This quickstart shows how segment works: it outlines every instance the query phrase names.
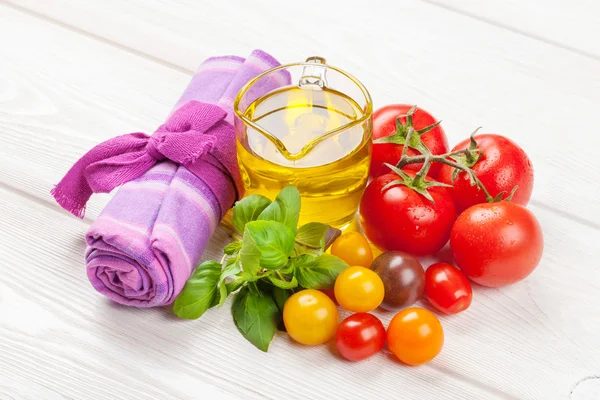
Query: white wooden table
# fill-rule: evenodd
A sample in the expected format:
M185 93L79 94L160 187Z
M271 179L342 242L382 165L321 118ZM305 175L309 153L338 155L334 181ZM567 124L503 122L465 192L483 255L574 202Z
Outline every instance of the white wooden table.
M600 399L600 333L600 256L599 160L594 158L600 145L600 3L596 0L373 0L231 1L187 0L0 0L0 399L357 399ZM211 310L198 322L179 321L163 309L140 310L113 305L93 290L84 273L82 237L109 197L95 196L83 222L58 209L48 192L75 160L94 144L116 135L140 130L152 132L164 119L199 63L208 56L223 54L247 55L255 46L272 53L284 63L318 55L358 76L370 90L378 107L393 102L417 103L442 119L452 144L482 124L485 131L505 134L524 146L535 164L536 184L530 207L543 225L546 247L542 263L529 279L502 290L477 290L472 308L462 315L441 318L447 335L444 350L432 363L416 368L402 366L383 353L361 363L347 363L332 355L331 347L300 347L278 334L268 354L260 353L238 334L227 309ZM216 257L228 237L220 230L205 257ZM391 315L379 314L387 325Z

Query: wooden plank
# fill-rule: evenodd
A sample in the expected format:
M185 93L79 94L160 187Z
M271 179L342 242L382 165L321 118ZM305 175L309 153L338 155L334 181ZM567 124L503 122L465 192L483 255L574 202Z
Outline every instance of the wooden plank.
M174 321L165 310L137 310L115 306L93 292L83 273L81 239L88 224L47 209L49 186L81 152L95 142L119 132L155 127L166 113L189 77L174 70L4 8L0 8L1 57L0 92L0 183L10 189L0 188L0 257L3 266L0 278L0 336L1 394L19 398L73 398L166 397L195 398L206 392L245 398L399 398L427 398L433 393L443 393L445 398L528 398L535 399L566 398L575 382L596 372L600 344L596 333L600 320L595 302L599 277L593 250L599 239L597 231L533 206L546 231L547 249L540 269L526 281L503 290L477 290L474 307L462 316L443 318L447 339L443 354L431 364L420 368L407 368L394 363L385 352L364 363L350 364L331 356L332 348L295 346L283 334L277 337L268 356L258 352L238 335L227 310L212 310L199 322ZM214 248L219 248L227 237L219 236ZM383 96L392 96L382 86L377 91ZM392 315L377 313L387 323ZM384 75L374 78L383 86ZM18 36L18 46L11 40ZM417 85L408 90L416 93Z
M597 39L600 35L600 4L594 0L580 0L575 2L567 0L547 0L542 3L532 0L489 0L485 1L471 0L422 0L428 3L437 5L458 13L487 22L566 49L600 61L600 43Z
M534 209L545 229L547 249L539 269L525 281L502 290L476 288L473 306L460 316L442 317L446 338L445 350L432 363L418 368L403 367L386 351L362 363L348 363L339 358L331 346L304 347L294 344L283 334L277 335L268 354L261 353L244 340L234 327L227 304L223 309L210 310L201 320L194 322L175 320L167 309L138 310L112 304L94 292L84 273L82 254L84 249L83 236L88 224L66 215L48 211L46 207L0 188L0 255L3 267L0 277L0 336L0 368L3 372L2 386L15 393L33 389L41 399L47 393L56 393L69 398L195 398L205 389L247 398L327 399L332 398L427 398L433 393L444 394L445 399L483 398L488 399L565 399L575 382L595 372L600 346L597 330L600 325L600 310L595 306L600 272L596 267L597 257L592 250L600 238L598 231L573 224L541 209ZM377 311L377 315L387 324L393 314ZM565 260L577 260L576 264L565 265Z
M119 134L140 131L151 132L161 124L189 80L188 75L93 40L4 7L0 13L0 46L3 50L0 59L0 182L54 204L49 192L78 157L99 142ZM88 208L88 217L96 217L110 196L94 196ZM15 45L14 34L20 38Z
M588 134L600 99L599 62L434 6L410 0L390 4L388 12L352 7L353 3L309 1L296 9L292 18L268 1L257 2L251 7L223 2L206 4L194 1L183 1L172 7L155 0L84 2L70 0L53 0L45 2L19 2L22 6L92 33L110 43L99 43L84 37L75 38L62 29L43 25L30 31L27 24L36 19L14 12L4 14L2 40L10 40L11 33L19 35L21 46L6 45L3 53L4 67L12 70L11 85L20 96L37 98L35 103L52 109L50 118L30 110L27 124L3 101L3 126L35 137L40 126L53 131L53 136L35 140L69 141L77 149L65 156L64 168L95 140L135 129L152 129L165 114L188 79L172 68L146 62L140 57L125 54L120 47L127 46L146 56L191 72L205 56L223 53L247 54L257 44L288 62L315 53L327 55L332 62L356 74L370 88L377 105L395 102L415 102L442 118L451 143L455 143L481 124L485 131L502 133L516 140L529 152L536 168L535 204L570 216L589 226L600 227L600 214L589 215L588 210L595 207L594 174L584 172L597 170L594 152L600 141L600 136ZM87 131L92 141L80 142L75 133L82 129L82 120L72 114L92 112L83 121L92 120L101 126ZM41 68L46 74L18 74L24 63L30 72ZM329 19L333 14L346 24L332 25ZM26 179L9 173L6 181ZM71 57L72 49L77 49L80 58ZM110 100L96 106L99 98ZM40 185L32 176L30 185ZM58 177L60 168L50 172ZM70 131L72 139L61 135ZM567 145L577 150L564 150ZM62 123L56 124L58 113Z

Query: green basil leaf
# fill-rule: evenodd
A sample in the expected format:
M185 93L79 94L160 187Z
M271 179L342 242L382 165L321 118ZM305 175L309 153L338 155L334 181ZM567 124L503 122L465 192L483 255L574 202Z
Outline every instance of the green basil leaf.
M218 300L218 284L222 266L217 261L207 261L198 266L186 283L183 289L175 301L173 307L173 311L178 317L188 319L197 319L207 310L215 304L215 300Z
M289 256L294 248L294 234L288 227L280 222L259 220L257 221L249 222L246 226L243 239L245 242L248 235L258 248L261 254L260 259L260 266L267 269L275 269L283 267L287 264Z
M229 295L234 292L241 288L244 284L245 282L242 278L238 278L225 284L227 290L227 294Z
M299 230L295 240L297 243L306 247L321 249L324 247L325 241L325 237L329 229L329 226L325 224L316 222L312 222L302 226Z
M277 287L273 287L273 298L278 308L282 313L286 302L292 294L292 291L290 290Z
M233 255L237 254L240 250L243 244L239 241L234 241L225 246L224 251L225 255Z
M295 269L295 275L301 287L309 289L328 289L332 288L339 273L349 266L348 264L339 258L327 253L325 253L317 257L306 255L294 259Z
M271 200L261 195L251 195L237 202L233 208L233 215L232 220L235 227L240 233L243 233L245 226L248 222L255 221L264 210L271 204Z
M296 277L292 275L292 279L289 281L280 278L274 275L269 275L268 280L275 286L279 288L286 289L290 289L295 288L298 286L298 282Z
M284 307L288 299L293 293L291 290L279 288L277 287L273 287L272 292L273 298L280 312L283 313ZM282 317L278 324L278 330L285 332L287 332L285 325Z
M288 227L294 234L297 232L297 227L299 218L300 206L300 194L296 187L290 185L283 188L274 201L264 209L258 218L260 220L276 221L281 223Z
M260 266L261 252L250 234L245 233L242 242L242 246L240 250L239 256L242 266L244 272L243 277L246 281L250 281L256 277L261 268Z
M277 330L278 323L281 318L281 314L272 296L268 294L254 294L249 291L247 287L243 287L236 295L232 307L232 313L235 324L238 329L246 339L259 349L266 352Z
M219 301L218 306L221 307L227 299L229 292L227 288L225 283L225 279L231 276L238 275L241 271L240 264L237 257L228 259L226 266L223 269L220 276L219 281Z
M292 257L299 257L303 255L308 255L316 257L320 256L323 252L323 250L316 248L307 247L303 245L296 243L294 249L292 253Z

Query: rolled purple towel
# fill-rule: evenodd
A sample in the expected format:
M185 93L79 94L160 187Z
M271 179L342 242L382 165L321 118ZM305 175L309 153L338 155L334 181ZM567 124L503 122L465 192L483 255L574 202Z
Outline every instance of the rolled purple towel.
M279 65L275 58L257 49L247 59L231 56L210 58L200 66L168 120L152 137L139 133L114 138L94 148L75 165L52 192L59 204L76 215L82 216L88 198L94 192L108 192L116 186L123 185L92 225L86 236L88 247L86 251L87 275L96 290L118 303L139 307L161 306L171 303L180 292L196 266L209 240L225 213L244 192L236 159L232 104L237 92L247 81L266 70ZM289 83L289 76L283 72L274 79L265 80L260 90L264 93Z

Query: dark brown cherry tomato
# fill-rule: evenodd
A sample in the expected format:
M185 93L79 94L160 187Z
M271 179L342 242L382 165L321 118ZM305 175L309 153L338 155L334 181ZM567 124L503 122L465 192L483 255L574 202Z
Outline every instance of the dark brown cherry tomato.
M386 338L386 331L381 321L376 317L367 313L357 313L350 316L340 323L337 329L336 336L336 346L341 355L345 358L352 361L358 361L370 357L379 351L384 345Z
M385 292L384 299L380 306L385 309L391 311L397 311L413 304L422 296L425 286L425 272L420 262L415 258L409 255L399 251L390 251L382 254L373 261L371 268L379 275L383 282Z
M435 308L444 313L449 314L455 314L465 310L471 305L472 299L472 289L468 280L461 271L449 264L445 263L437 263L430 266L425 273L425 295L428 300Z

